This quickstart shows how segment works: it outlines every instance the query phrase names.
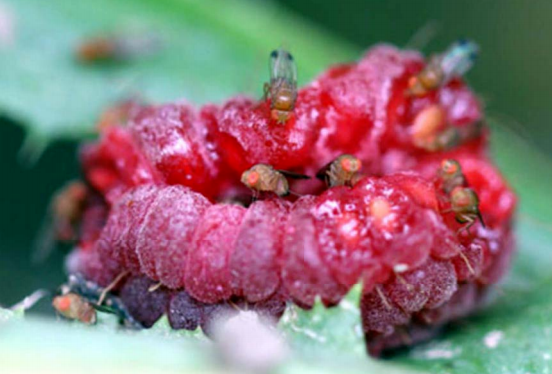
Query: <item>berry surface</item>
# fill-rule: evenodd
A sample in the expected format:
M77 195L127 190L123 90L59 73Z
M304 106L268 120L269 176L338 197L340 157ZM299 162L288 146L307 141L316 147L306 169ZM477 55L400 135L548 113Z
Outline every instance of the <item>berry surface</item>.
M483 109L475 94L458 76L423 96L406 95L409 79L423 69L425 62L420 54L381 44L369 50L358 62L334 66L299 91L294 108L284 123L272 119L270 98L255 99L239 96L220 104L195 108L185 103L134 107L127 123L102 127L98 141L83 146L81 156L84 177L97 198L87 200L77 247L67 260L68 271L77 272L105 287L122 274L129 274L112 291L121 297L132 316L147 328L166 313L173 328L193 330L201 326L208 335L211 324L218 314L249 308L278 319L290 301L307 310L319 299L328 307L337 305L354 285L361 282L363 289L359 304L368 351L373 354L429 338L446 323L477 310L489 288L506 274L514 249L513 222L517 198L487 154L487 131L482 129ZM277 170L313 175L344 153L358 158L364 167L349 185L327 187L321 180L289 180L291 195L286 198L268 192L257 199L240 182L240 175L257 163L267 164ZM437 172L444 159L458 160L468 185L479 198L478 212L468 222L453 209L452 201Z

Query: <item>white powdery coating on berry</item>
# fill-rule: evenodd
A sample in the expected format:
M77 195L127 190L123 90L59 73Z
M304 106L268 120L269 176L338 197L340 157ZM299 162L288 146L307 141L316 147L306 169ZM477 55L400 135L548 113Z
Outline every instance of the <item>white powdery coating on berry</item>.
M138 113L130 125L131 131L147 157L164 175L169 184L182 184L196 189L201 187L208 177L214 177L218 170L207 148L204 131L199 122L199 118L195 109L189 105L180 104L146 107L142 108L142 112Z
M144 271L152 278L157 279L170 288L184 287L184 277L187 255L194 230L200 217L210 205L207 199L183 186L169 186L159 190L157 198L150 207L138 236L137 247L137 252ZM156 266L153 272L152 265Z
M230 261L230 266L232 277L232 286L237 294L243 294L248 301L253 302L264 300L276 291L280 283L280 270L278 264L278 259L281 255L283 245L282 240L290 204L284 201L276 200L262 200L254 203L249 207L243 219Z
M425 263L426 271L426 277L430 285L429 298L426 304L426 308L436 308L449 300L451 296L455 293L458 287L456 274L453 266L450 262L429 260Z
M146 185L137 187L122 195L112 207L107 221L96 244L99 252L102 259L110 259L115 261L122 267L136 271L140 270L140 268L135 249L136 243L136 232L144 218L148 208L154 200L159 187L154 185Z
M186 154L190 152L190 143L183 138L183 123L190 123L195 115L192 107L174 104L157 108L147 108L152 112L137 121L131 122L131 129L141 145L146 155L155 163L159 163L167 156L178 154Z
M247 210L241 206L225 204L216 204L210 206L199 221L193 237L191 250L189 251L185 278L185 289L195 298L206 303L213 303L229 298L232 294L230 267L230 258L235 246L241 223Z
M404 310L408 312L417 312L423 308L429 297L429 293L431 290L431 286L427 281L426 271L423 266L415 270L401 275L396 275L395 280L386 286L385 288L391 300L393 301Z
M151 185L137 188L133 194L128 194L122 199L122 203L126 207L128 222L125 223L127 226L120 240L123 244L123 263L131 270L136 271L140 269L140 264L136 248L138 238L138 234L145 219L147 213L157 194L159 187Z
M374 331L386 335L393 334L395 326L407 324L410 319L410 315L401 310L397 305L396 306L381 286L377 286L374 290L367 294L363 294L361 300L361 315L363 330L368 333Z
M111 209L107 222L96 244L99 252L103 259L110 259L115 261L125 268L138 272L141 268L136 250L137 235L144 220L147 211L161 187L153 185L146 185L134 188L123 195Z
M284 245L282 259L283 264L282 276L285 287L296 301L303 305L310 306L314 304L316 296L320 296L325 301L331 304L337 304L346 292L346 288L335 281L321 257L315 224L310 210L315 200L315 196L306 196L299 199L294 205L290 213L285 232Z

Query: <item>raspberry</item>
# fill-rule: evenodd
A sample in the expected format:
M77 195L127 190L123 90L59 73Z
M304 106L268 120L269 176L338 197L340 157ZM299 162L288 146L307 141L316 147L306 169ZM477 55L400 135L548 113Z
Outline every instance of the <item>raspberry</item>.
M500 240L496 241L489 246L489 252L493 252L491 262L484 270L482 276L478 279L479 283L486 285L497 283L507 272L510 266L515 247L515 240L511 231L499 232Z
M112 260L111 256L105 257L100 256L97 246L86 248L76 247L74 251L69 255L66 261L66 266L68 274L84 274L87 278L101 286L106 286L112 282L121 271L120 264Z
M135 139L148 159L161 173L167 183L185 185L208 196L213 196L216 185L212 184L212 178L216 176L218 172L215 157L209 151L208 146L205 142L202 126L196 113L191 107L181 104L174 104L155 107L145 107L140 110L130 124L130 128Z
M387 283L385 287L386 293L393 302L406 312L410 313L420 311L426 303L429 297L430 285L427 280L426 273L423 266L410 272L401 275L397 274L393 280Z
M316 80L312 85L321 87L322 93L322 102L325 107L322 130L314 152L318 167L322 166L343 153L349 153L357 155L371 171L379 171L377 164L381 148L380 141L390 121L394 121L393 111L389 111L388 107L393 98L400 95L393 95L393 86L398 79L419 62L419 56L412 53L403 53L392 47L383 45L372 48L358 64L344 65L333 68Z
M177 288L184 286L184 280L187 256L191 240L199 219L210 204L203 196L181 186L169 186L158 190L155 200L151 203L140 229L139 235L136 245L136 249L143 271L154 280L158 280L168 287Z
M310 157L308 152L315 140L319 130L318 126L319 108L319 91L311 88L300 91L292 117L282 125L270 118L270 108L267 100L259 103L244 97L234 98L218 110L213 107L207 107L203 115L212 118L211 122L217 124L212 137L220 150L226 152L228 165L236 172L240 174L253 165L259 163L265 163L273 166L277 169L286 169L301 168Z
M430 286L429 297L425 305L426 308L432 309L441 305L449 299L453 295L457 288L457 280L454 268L450 262L444 261L436 261L428 260L424 266L426 274L425 275Z
M452 261L459 281L469 281L477 278L481 275L483 264L483 247L485 243L476 239L461 250L459 255L453 258Z
M422 175L428 179L435 179L435 173L441 161L446 158L455 159L461 164L462 170L468 182L469 186L475 190L478 195L480 202L480 209L485 219L487 225L492 227L506 223L512 218L516 205L516 197L504 180L496 168L486 157L475 154L466 149L461 148L441 155L440 157L432 156L424 158L416 168Z
M409 320L409 315L403 311L395 304L391 300L381 288L378 287L369 293L363 293L360 304L362 314L361 318L363 330L368 334L371 332L375 332L387 335L391 334L394 330L394 326L406 324Z
M138 187L123 195L112 208L106 224L97 243L99 251L103 258L112 258L121 266L131 270L135 273L140 272L141 268L136 249L136 244L138 236L138 232L144 220L147 210L153 201L159 188L152 185L148 185Z
M389 334L384 334L373 332L366 335L366 341L368 352L375 356L379 356L383 352L392 349L404 346L406 339L410 344L414 344L434 338L441 331L441 327L447 322L464 317L476 310L478 305L484 297L484 293L474 284L468 283L460 286L458 290L446 303L439 307L434 309L425 309L418 313L414 314L414 320Z
M397 186L406 192L414 201L416 203L422 207L438 211L439 206L437 196L435 192L435 187L426 179L422 178L419 174L410 172L408 173L404 172L402 173L398 173L386 176L382 179L393 185Z
M339 284L334 280L321 257L314 219L310 211L314 204L314 197L306 196L297 201L290 212L287 227L285 233L282 276L285 288L289 291L292 298L301 306L307 308L312 307L316 296L320 296L327 305L336 305L346 293L347 288Z
M361 300L361 318L369 348L373 341L377 342L378 338L391 336L396 330L396 326L408 325L410 318L410 313L419 311L423 308L432 309L439 307L449 300L456 290L457 285L454 270L451 263L429 260L422 267L396 279L384 288L378 286L369 293L364 293ZM394 344L382 343L380 348L388 348Z
M80 225L79 238L79 247L84 248L88 248L94 245L94 244L99 237L103 228L106 223L108 212L108 208L104 200L100 196L93 194L87 203L87 208L83 213Z
M151 327L165 313L169 300L169 295L166 289L162 287L150 292L149 288L155 284L155 283L146 277L142 276L130 278L121 289L120 294L121 299L126 307L131 316L147 328Z
M246 211L235 242L235 247L230 260L230 267L232 279L232 284L235 294L244 296L248 301L255 302L263 300L267 298L276 291L280 283L278 260L282 252L282 239L289 206L284 201L272 200L261 200L253 203Z
M454 232L449 229L443 221L440 215L436 213L430 212L428 216L430 223L430 229L433 234L433 245L431 249L431 255L435 258L444 260L449 259L455 256L460 252L462 248Z
M186 291L180 291L171 296L167 312L170 325L173 329L184 329L192 331L197 329L197 327L205 321L205 314L207 310L205 304L193 299Z
M516 203L515 195L486 156L486 133L481 128L481 105L469 88L457 76L420 87L419 72L428 70L419 54L377 45L358 62L334 67L297 93L294 110L285 109L278 122L271 113L272 98L257 101L240 96L219 106L208 105L198 110L184 104L134 107L128 127L114 125L102 128L101 140L82 149L83 174L99 198L87 200L79 245L66 266L105 287L126 270L131 275L125 284L111 291L121 296L131 314L145 326L151 326L166 310L172 328L202 329L209 335L211 322L219 315L246 308L279 319L290 299L303 308L311 308L318 297L328 307L338 304L354 283L362 282L361 317L368 349L373 354L403 345L405 334L414 342L433 336L445 322L470 313L481 303L488 287L505 275L513 252L512 220ZM306 195L288 200L270 193L249 204L251 193L239 182L242 172L261 162L283 179L286 170L314 175L327 164L346 154L364 167L342 186L334 181L326 190L318 180L289 182L291 190ZM436 173L443 159L457 159L465 176L459 190L473 189L479 198L482 221L468 228L457 212L449 212L451 197ZM287 82L292 89L284 99L295 96L295 82ZM151 293L148 289L158 281L160 289ZM412 90L412 78L418 79L417 92Z
M466 316L473 311L476 306L477 300L480 296L480 292L477 285L473 283L466 283L461 285L460 285L456 293L444 304L437 308L424 310L417 315L417 319L426 324L431 324L438 325L448 321L460 318Z
M362 199L361 209L366 212L370 221L370 233L371 245L375 254L384 265L399 272L419 266L426 260L432 247L433 237L431 233L430 220L431 212L416 207L409 195L399 188L383 179L365 178L354 187L355 192L359 193Z
M209 207L199 221L191 243L191 250L188 255L185 273L185 288L195 299L208 303L213 303L223 300L229 299L232 294L230 266L230 258L235 247L241 224L247 209L236 205L219 204Z
M457 79L454 79L439 92L439 101L447 113L447 120L448 122L457 126L465 126L481 120L482 114L481 105L479 101L473 93L464 83Z
M362 201L347 187L337 187L328 190L317 198L311 210L314 219L320 256L336 280L341 284L347 287L354 285L360 278L365 264L373 260L374 253L369 236L370 227L369 220L362 206Z
M142 184L155 183L159 182L159 177L136 146L127 128L114 126L106 128L103 132L99 143L86 145L81 151L81 159L87 180L90 184L106 197L109 202L114 202L128 189Z

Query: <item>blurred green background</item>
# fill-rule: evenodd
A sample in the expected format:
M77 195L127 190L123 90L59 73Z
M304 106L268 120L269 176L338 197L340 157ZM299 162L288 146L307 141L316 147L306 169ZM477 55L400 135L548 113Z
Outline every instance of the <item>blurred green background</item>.
M504 124L548 154L552 152L550 145L552 137L547 121L552 117L552 75L547 71L552 64L552 51L549 37L552 33L552 2L544 0L528 1L515 0L489 1L468 0L464 1L426 0L422 1L376 0L355 1L279 0L281 4L313 23L361 48L383 41L402 46L413 44L427 53L441 50L458 37L474 38L481 46L481 57L474 69L469 73L468 79L485 103L488 115ZM79 175L76 157L77 144L69 142L59 142L48 148L38 162L30 166L17 159L24 137L23 129L7 119L3 117L0 121L0 162L3 178L0 187L0 304L9 306L37 288L52 288L63 281L62 252L57 252L44 264L33 266L30 260L34 240L44 219L49 199L54 191L67 180ZM282 39L283 46L291 41ZM413 38L424 34L428 37Z

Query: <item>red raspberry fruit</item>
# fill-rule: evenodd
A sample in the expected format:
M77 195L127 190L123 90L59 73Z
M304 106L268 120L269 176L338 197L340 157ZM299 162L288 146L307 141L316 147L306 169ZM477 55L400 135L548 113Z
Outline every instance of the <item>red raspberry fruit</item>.
M201 195L181 186L171 186L158 189L155 200L151 204L142 223L136 245L136 250L143 272L153 279L158 280L170 288L179 288L184 286L185 278L185 272L187 257L195 229L201 216L211 204Z
M88 182L110 202L114 202L128 189L139 185L159 182L160 178L134 143L132 137L127 128L113 126L104 130L98 143L85 145L81 151L81 160L85 176Z
M208 303L213 303L229 299L232 295L230 264L230 259L235 248L241 225L247 210L239 205L218 204L209 207L199 221L191 243L192 249L189 253L185 273L185 288L195 299Z
M142 276L133 277L126 281L120 292L120 297L131 316L147 328L151 327L166 311L169 300L169 293L165 288L161 287L151 291L150 287L155 286L155 283L146 277Z
M321 108L318 89L307 88L299 92L293 116L283 124L272 119L270 115L270 106L268 101L258 102L244 97L240 97L230 100L219 109L213 106L207 106L203 111L203 115L209 124L213 139L216 143L218 151L225 154L228 165L231 169L240 174L253 165L259 163L269 164L278 169L286 169L303 168L310 158L309 152L319 133L319 120Z
M432 336L443 323L476 309L490 284L497 282L507 270L513 250L512 220L516 198L486 155L486 133L476 126L481 119L481 107L473 92L457 77L418 96L406 93L410 79L425 67L420 54L377 45L357 63L334 67L299 92L290 117L281 124L271 118L271 99L257 101L237 96L219 107L211 104L197 111L184 103L134 108L129 127L106 126L98 143L84 147L82 156L85 178L103 201L88 200L80 245L68 262L68 267L105 287L121 274L131 273L127 280L111 290L123 299L131 314L145 326L153 324L165 310L173 328L196 329L199 325L208 333L215 316L243 307L279 318L288 300L309 309L319 297L326 306L335 306L355 283L362 282L361 317L368 348L372 354L404 344L404 333L414 342ZM361 160L366 175L354 185L328 188L316 180L290 186L307 195L289 200L272 196L250 203L248 192L240 182L240 174L254 164L265 163L276 169L314 174L341 154L352 154ZM484 225L478 221L468 231L455 212L446 212L452 203L436 174L444 158L458 159L469 185L478 195ZM227 204L239 197L245 206ZM160 288L150 294L149 288L157 283Z
M179 184L187 186L208 196L213 196L216 191L216 184L212 181L218 174L218 155L212 153L206 141L204 128L194 109L184 104L173 104L155 107L150 106L141 108L131 122L130 128L134 137L151 164L159 170L168 184Z
M335 281L326 265L322 259L314 219L311 212L315 198L311 196L306 196L296 201L290 212L287 226L285 233L282 275L284 286L288 291L293 299L301 306L308 308L314 304L316 296L320 296L326 305L336 305L347 292L347 288L339 284Z
M279 258L282 252L283 233L290 204L280 200L264 200L254 202L247 210L243 218L230 260L230 268L232 279L232 286L236 295L244 296L247 301L254 302L264 300L274 293L278 288L280 284Z

